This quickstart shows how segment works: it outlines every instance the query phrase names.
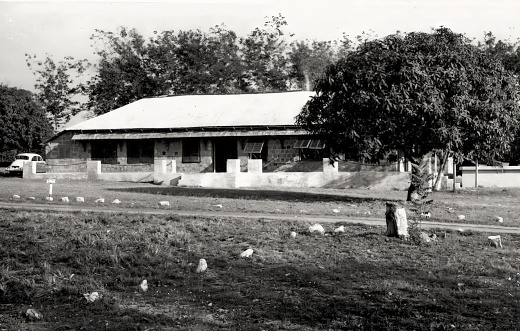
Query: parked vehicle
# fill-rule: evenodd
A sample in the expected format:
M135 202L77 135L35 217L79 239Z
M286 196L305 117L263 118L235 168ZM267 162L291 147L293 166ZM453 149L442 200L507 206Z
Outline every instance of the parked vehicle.
M15 159L6 169L7 173L12 174L21 174L23 171L23 163L27 161L37 161L37 172L46 172L46 163L43 159L39 154L31 153L23 153L16 155Z

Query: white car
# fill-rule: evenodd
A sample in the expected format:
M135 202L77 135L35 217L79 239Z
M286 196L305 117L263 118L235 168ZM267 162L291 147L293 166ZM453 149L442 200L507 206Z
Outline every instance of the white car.
M46 163L43 159L39 154L29 153L22 153L17 155L16 155L15 159L6 169L7 172L11 174L21 174L23 171L23 163L27 161L37 161L37 172L46 172L45 169Z

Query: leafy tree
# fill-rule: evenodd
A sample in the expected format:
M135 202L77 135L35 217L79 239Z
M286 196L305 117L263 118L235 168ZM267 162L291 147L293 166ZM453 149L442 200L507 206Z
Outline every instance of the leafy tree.
M278 16L274 16L269 20L265 22L263 29L257 28L250 33L247 37L241 39L241 50L245 67L245 75L252 91L264 92L281 91L286 91L288 88L288 75L289 69L287 55L288 47L283 29L288 24L282 15Z
M433 152L437 150L448 151L459 161L466 159L489 159L499 157L508 151L519 124L520 107L517 80L511 72L505 69L500 60L475 46L465 37L446 28L440 28L427 33L396 34L361 44L358 49L327 68L325 76L316 82L317 96L306 104L296 121L310 131L323 137L332 148L338 151L354 146L361 157L368 158L376 154L398 149L403 152L407 160L412 163L412 179L407 199L414 200L422 198L417 192L423 192L425 178L424 171Z
M13 156L21 152L42 152L42 143L52 135L52 127L46 115L45 109L38 103L34 95L29 91L15 88L0 84L0 145L1 157L5 159L12 159Z
M37 59L36 55L32 56L25 53L27 66L33 70L33 74L37 77L37 82L34 87L40 92L37 95L38 101L42 104L51 120L55 131L61 125L65 124L73 115L80 111L79 102L73 98L81 93L71 76L73 72L78 78L88 67L88 61L84 60L75 61L72 57L65 57L65 59L56 63L49 55L43 60Z
M289 59L290 67L289 77L294 81L294 84L297 88L312 91L314 87L313 84L325 72L325 68L333 63L338 59L338 55L340 51L338 44L330 41L323 42L314 40L310 41L296 41L291 44L291 49L288 55Z
M95 68L98 72L86 85L84 89L89 98L87 105L97 115L102 114L142 98L161 95L163 90L153 74L153 61L149 58L147 42L137 30L121 27L116 33L97 30L91 37L95 44L97 54L100 58Z

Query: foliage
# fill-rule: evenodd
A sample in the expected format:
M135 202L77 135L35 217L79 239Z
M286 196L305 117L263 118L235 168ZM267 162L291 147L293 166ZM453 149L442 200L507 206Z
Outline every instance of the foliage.
M25 54L28 67L34 70L33 73L37 78L37 82L34 87L40 92L36 95L39 101L45 109L52 122L54 129L57 130L59 126L64 124L74 115L80 110L78 101L73 100L74 96L78 95L81 91L78 90L78 86L69 73L74 71L77 77L81 76L89 66L88 60L79 60L75 61L72 57L65 57L65 59L56 63L49 55L43 60L38 60L36 55L32 56L28 54Z
M360 44L357 49L327 68L325 76L317 81L316 89L317 95L306 105L297 119L298 123L313 133L321 136L334 150L345 150L347 146L354 146L361 158L369 159L372 155L381 154L397 149L402 151L408 161L420 167L428 160L426 156L435 150L451 151L457 160L468 159L486 159L499 157L508 151L519 124L520 107L517 80L511 72L505 69L500 61L472 44L467 38L446 28L440 28L428 33L416 32L404 35L400 33ZM417 188L412 180L408 200Z
M26 152L36 152L41 153L42 149L42 144L52 133L52 128L47 118L44 110L31 92L0 84L0 144L1 158L12 160L17 153Z

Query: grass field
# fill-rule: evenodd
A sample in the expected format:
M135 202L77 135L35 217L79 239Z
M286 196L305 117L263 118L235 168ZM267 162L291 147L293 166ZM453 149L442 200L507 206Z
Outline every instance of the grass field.
M429 230L438 236L438 242L420 245L384 236L385 228L346 224L339 219L336 224L324 224L327 232L324 236L307 233L310 223L295 221L278 221L267 219L248 220L225 217L187 217L118 213L33 211L4 209L0 215L0 330L455 330L515 330L520 312L520 236L502 234L503 250L489 246L485 233ZM405 192L380 192L329 190L290 191L264 190L207 190L164 188L147 184L65 182L54 185L55 196L84 196L88 205L101 196L108 202L99 209L107 208L112 199L120 199L124 208L157 208L157 201L169 200L173 208L212 209L214 204L222 204L224 208L250 212L299 213L303 210L311 215L331 214L331 208L341 208L341 215L372 210L373 214L384 215L384 202L403 199ZM506 224L514 222L516 190L480 190L455 193L435 193L433 211L451 208L482 221L500 212ZM25 203L30 195L42 204L48 188L46 183L10 178L0 178L2 189L0 200ZM41 319L28 318L25 314L30 307L43 315ZM83 294L98 292L102 298L88 303ZM207 261L208 269L202 273L195 272L201 258ZM345 225L346 233L335 235L333 231L338 225ZM239 255L249 247L255 251L249 259ZM146 278L149 290L143 291L139 285ZM444 220L449 223L452 213L446 212ZM298 233L294 239L289 235L292 230ZM20 194L20 199L13 200L12 194Z

